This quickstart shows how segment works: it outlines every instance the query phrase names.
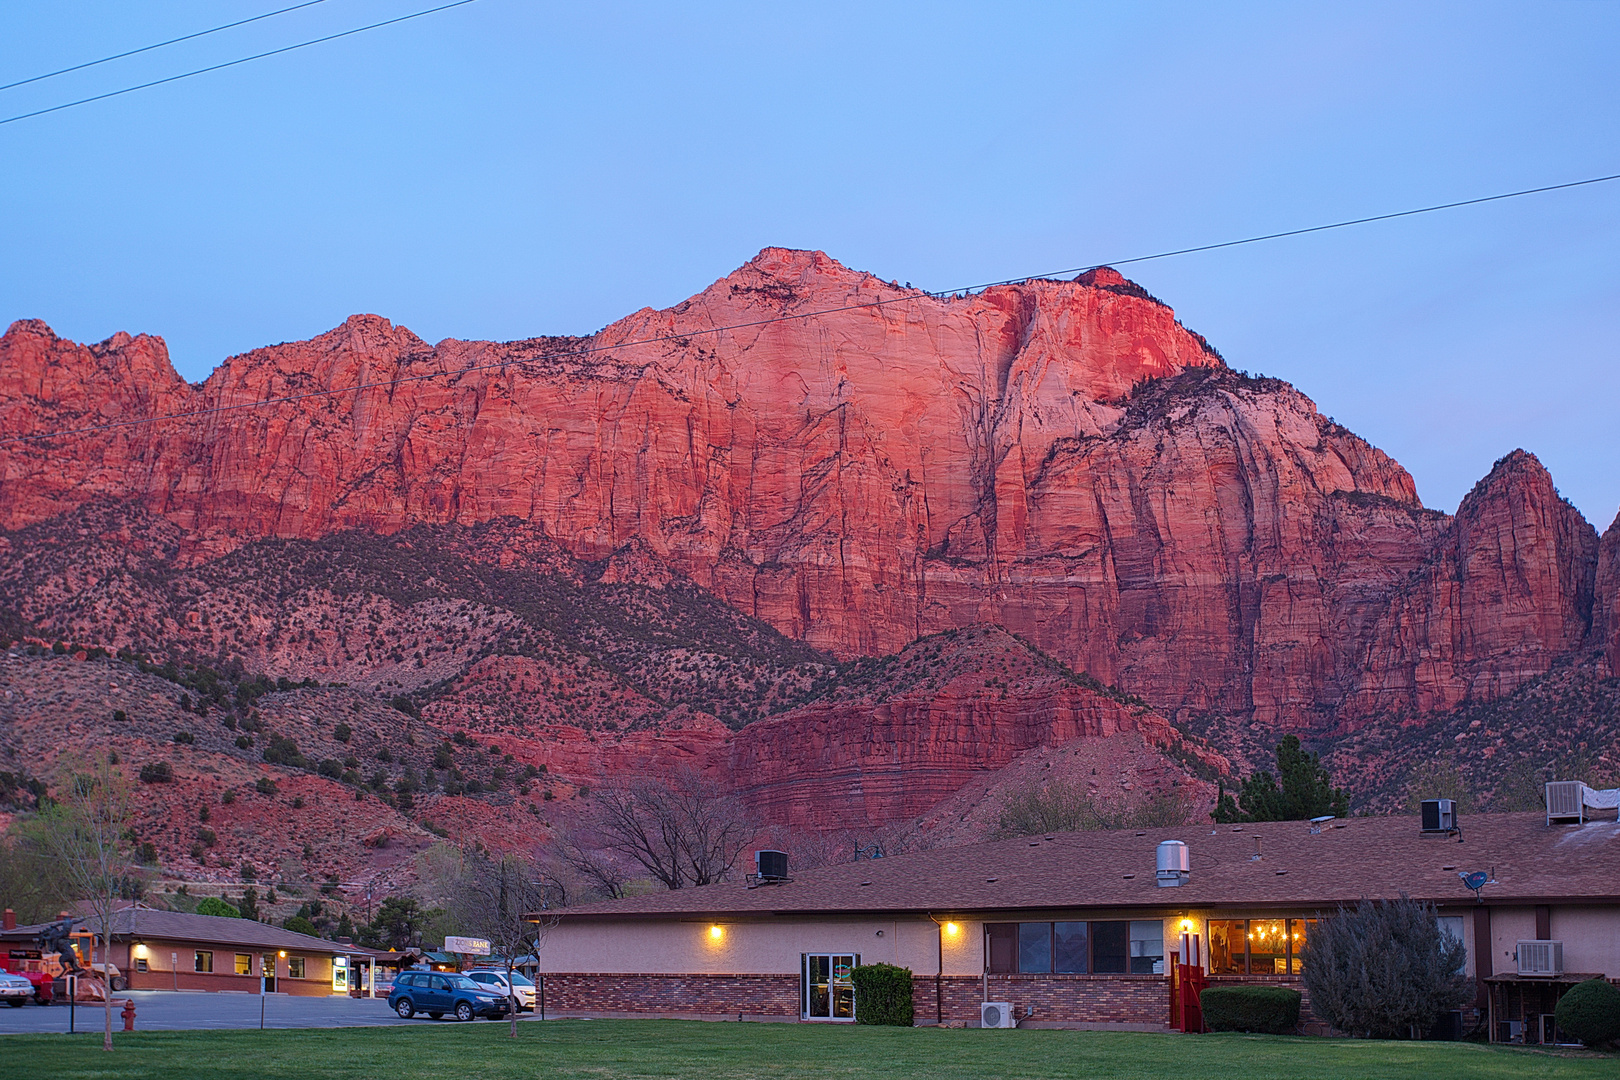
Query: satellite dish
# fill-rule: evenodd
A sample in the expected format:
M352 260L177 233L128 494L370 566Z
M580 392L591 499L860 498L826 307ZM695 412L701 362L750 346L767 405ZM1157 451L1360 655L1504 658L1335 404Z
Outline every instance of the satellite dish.
M1489 881L1489 875L1481 870L1467 873L1459 872L1459 876L1463 881L1466 887L1478 893Z

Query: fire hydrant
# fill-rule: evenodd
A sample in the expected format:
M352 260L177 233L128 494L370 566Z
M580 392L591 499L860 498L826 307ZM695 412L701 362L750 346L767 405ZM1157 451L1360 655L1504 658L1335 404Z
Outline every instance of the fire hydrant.
M126 999L121 1014L123 1021L123 1031L132 1033L135 1029L136 1008L132 999Z

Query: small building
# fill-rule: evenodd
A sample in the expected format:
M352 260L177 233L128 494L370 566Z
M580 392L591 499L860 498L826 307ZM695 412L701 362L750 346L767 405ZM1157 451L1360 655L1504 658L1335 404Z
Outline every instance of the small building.
M1462 830L1425 831L1409 816L1055 834L822 867L756 886L728 883L602 902L560 911L538 954L550 1007L555 1012L839 1022L854 1019L858 1009L848 972L857 964L881 961L911 968L918 1022L979 1024L981 1002L1005 1002L1022 1025L1167 1030L1175 1019L1177 971L1195 972L1198 984L1268 984L1303 989L1301 950L1318 918L1362 900L1408 896L1437 904L1443 929L1462 940L1479 994L1473 1006L1446 1026L1464 1030L1487 1023L1492 1038L1536 1042L1556 1037L1545 1017L1564 987L1591 975L1620 979L1620 825L1613 820L1551 825L1542 814L1487 814L1466 818ZM1163 840L1186 843L1188 873L1158 875L1157 849Z
M130 907L114 912L111 960L134 990L202 990L258 993L267 991L304 996L348 995L353 984L351 974L364 951L252 920ZM32 949L45 925L0 927L0 949L22 952ZM95 921L78 917L74 929L101 932ZM101 963L99 943L91 962Z

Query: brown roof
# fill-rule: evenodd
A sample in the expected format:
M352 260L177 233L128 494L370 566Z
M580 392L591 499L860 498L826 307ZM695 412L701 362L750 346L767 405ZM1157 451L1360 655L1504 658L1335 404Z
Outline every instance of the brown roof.
M128 908L114 912L113 931L115 938L134 937L260 948L286 949L333 954L346 954L358 951L351 947L248 919L193 914L142 908ZM48 924L37 924L0 932L0 941L33 940ZM80 918L75 921L80 928L95 929L93 921Z
M795 873L792 882L747 889L739 882L683 889L576 907L560 913L567 920L627 917L696 917L813 913L906 913L1130 907L1267 907L1312 908L1405 895L1445 904L1474 902L1458 872L1493 871L1496 880L1481 891L1486 903L1563 900L1620 901L1620 822L1548 826L1541 813L1472 815L1464 818L1462 839L1422 835L1413 816L1349 818L1328 823L1318 835L1303 821L1056 834L828 866ZM1156 844L1165 839L1183 840L1190 848L1191 880L1176 889L1156 886ZM1255 860L1257 836L1262 857Z

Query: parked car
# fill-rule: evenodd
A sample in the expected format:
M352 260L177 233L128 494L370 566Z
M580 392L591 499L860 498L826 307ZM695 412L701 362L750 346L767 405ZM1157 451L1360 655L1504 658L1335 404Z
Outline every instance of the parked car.
M520 972L513 971L510 987L504 969L482 969L468 972L467 977L489 988L494 992L509 997L515 993L521 1011L532 1011L535 1005L536 989L534 983Z
M458 1020L472 1020L476 1015L495 1020L507 1016L509 1004L505 996L463 975L452 973L407 972L395 979L393 989L388 998L389 1007L402 1018L408 1019L420 1011L433 1019L439 1019L449 1013Z
M24 976L0 971L0 1000L13 1007L20 1007L27 1001L36 996L34 984Z

